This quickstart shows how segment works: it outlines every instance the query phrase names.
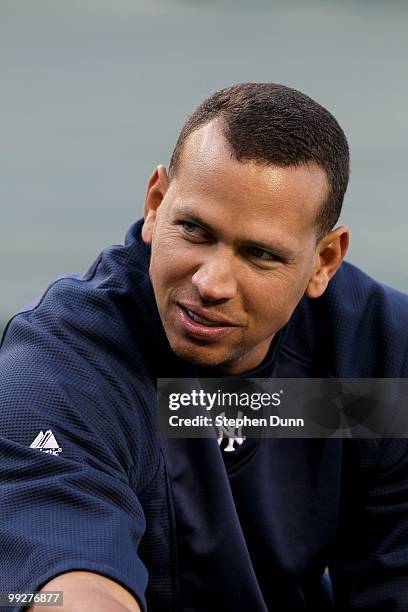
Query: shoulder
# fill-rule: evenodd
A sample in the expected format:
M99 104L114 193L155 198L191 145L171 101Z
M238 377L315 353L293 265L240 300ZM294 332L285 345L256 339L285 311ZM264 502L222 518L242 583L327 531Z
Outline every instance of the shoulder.
M297 351L305 353L314 362L319 361L325 374L338 377L408 377L408 296L375 280L352 264L344 262L331 281L325 293L318 299L303 298L294 314L290 338Z
M322 297L322 305L330 315L333 324L340 334L343 329L357 332L360 343L366 343L366 348L370 347L384 350L386 354L393 352L399 353L401 357L408 344L408 296L403 293L375 280L352 264L344 262L332 280L326 292Z
M377 281L355 266L344 261L330 283L326 292L323 297L328 304L332 303L339 311L345 314L348 312L355 316L363 317L368 316L382 320L383 324L391 328L402 326L408 322L408 295Z
M34 307L15 316L6 329L0 351L0 436L27 447L41 431L51 430L66 455L89 457L89 461L117 467L126 474L137 464L151 465L154 473L156 459L155 386L144 361L139 332L145 328L145 320L137 317L138 296L131 295L128 289L134 281L141 287L145 278L144 270L128 263L129 256L124 247L113 247L103 252L85 275L62 278L53 283Z
M62 351L67 365L72 360L79 361L84 369L93 367L102 373L104 363L108 366L113 361L117 366L126 365L135 368L140 378L146 374L141 354L144 347L144 337L143 332L148 324L153 328L156 324L154 317L155 306L148 273L148 260L138 241L135 239L124 245L112 245L101 252L86 273L61 277L52 283L36 302L13 317L7 326L0 347L0 359L7 360L18 352L54 354L56 358Z

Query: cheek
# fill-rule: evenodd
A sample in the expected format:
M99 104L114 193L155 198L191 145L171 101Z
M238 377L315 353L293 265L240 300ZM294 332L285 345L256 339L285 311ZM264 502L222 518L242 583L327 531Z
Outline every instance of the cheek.
M261 282L251 284L247 283L245 306L247 312L254 314L254 323L256 327L267 329L271 328L275 331L286 324L304 293L306 282L290 275L286 275L282 273L277 273L274 277Z
M180 284L181 281L188 281L193 275L198 264L196 253L187 244L182 244L178 241L168 239L158 242L152 249L152 253L150 267L150 274L154 287L161 290L170 288Z

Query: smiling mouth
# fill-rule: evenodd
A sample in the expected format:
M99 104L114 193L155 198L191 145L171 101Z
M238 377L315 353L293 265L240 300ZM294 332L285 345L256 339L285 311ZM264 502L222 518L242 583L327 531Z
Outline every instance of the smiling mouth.
M212 327L236 327L238 326L229 321L225 319L221 318L216 318L212 313L208 316L204 316L208 313L201 312L203 311L197 307L196 309L191 309L187 306L179 303L179 305L188 315L191 319L197 323L207 326ZM199 312L196 311L199 310Z
M237 327L228 321L214 318L211 312L211 318L198 313L183 305L178 304L179 313L178 318L179 324L184 333L193 338L211 341L214 341L223 337Z
M210 320L198 315L192 311L188 309L185 308L185 310L190 317L192 319L198 323L199 323L206 326L215 327L226 326L226 324L221 322Z

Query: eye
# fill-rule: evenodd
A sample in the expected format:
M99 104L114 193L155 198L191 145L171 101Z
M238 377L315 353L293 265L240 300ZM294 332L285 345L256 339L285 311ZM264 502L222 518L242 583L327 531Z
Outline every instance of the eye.
M190 222L181 222L181 225L186 232L190 234L194 234L201 230L202 231L200 227L195 224Z
M185 235L196 240L204 240L208 239L208 233L203 228L196 224L191 222L185 221L180 221L179 223L181 227L184 234Z
M273 261L277 260L277 257L271 253L260 248L256 247L249 247L247 251L250 257L255 258L253 259L264 261Z

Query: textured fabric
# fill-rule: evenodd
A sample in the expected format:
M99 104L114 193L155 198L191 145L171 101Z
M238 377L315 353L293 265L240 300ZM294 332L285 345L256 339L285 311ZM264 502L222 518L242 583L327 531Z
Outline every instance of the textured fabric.
M332 609L321 576L329 565L337 610L383 610L397 612L408 611L408 445L406 440L264 440L248 442L224 459L216 440L162 440L158 434L156 408L156 376L183 377L198 375L192 366L177 358L170 349L160 321L148 275L149 250L140 239L141 221L130 228L124 244L105 249L85 275L57 280L31 310L17 314L7 328L0 353L0 591L24 591L38 589L58 573L78 569L94 571L120 582L136 596L143 610L197 612L220 608L225 612L280 610L323 612ZM288 324L278 334L263 364L247 376L304 377L406 377L408 373L408 309L406 296L375 282L352 265L344 262L321 299L302 299ZM61 450L54 454L29 446L41 433L51 430Z

